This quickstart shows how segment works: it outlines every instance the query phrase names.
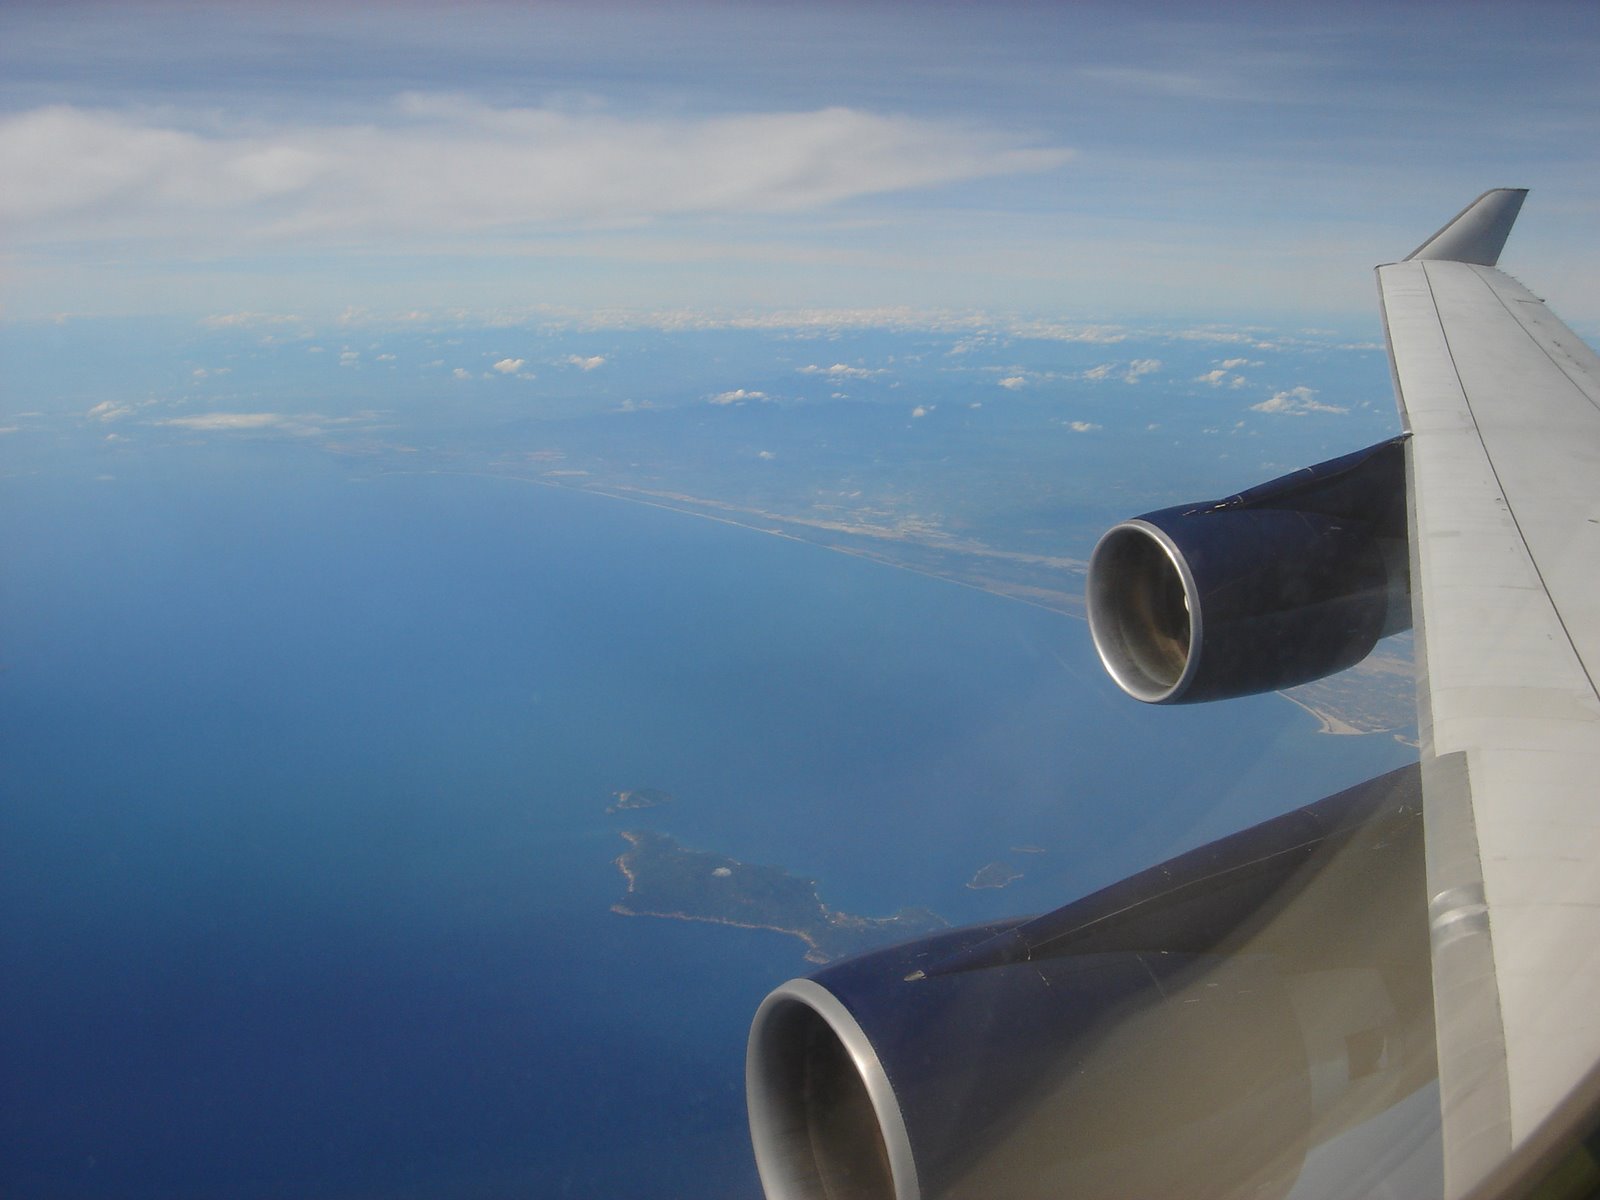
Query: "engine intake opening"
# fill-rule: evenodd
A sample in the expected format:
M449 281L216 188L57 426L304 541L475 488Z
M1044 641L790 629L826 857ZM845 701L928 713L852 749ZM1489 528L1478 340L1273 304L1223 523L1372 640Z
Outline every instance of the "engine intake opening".
M1193 671L1199 636L1199 617L1192 600L1193 588L1177 552L1154 527L1137 520L1116 525L1102 537L1092 553L1089 570L1087 606L1092 638L1107 672L1130 696L1153 703L1177 697Z
M777 990L763 1003L752 1026L747 1063L747 1089L752 1136L760 1177L769 1200L914 1200L918 1194L903 1124L875 1055L852 1016L824 988L799 979ZM887 1101L890 1131L886 1133L879 1109Z

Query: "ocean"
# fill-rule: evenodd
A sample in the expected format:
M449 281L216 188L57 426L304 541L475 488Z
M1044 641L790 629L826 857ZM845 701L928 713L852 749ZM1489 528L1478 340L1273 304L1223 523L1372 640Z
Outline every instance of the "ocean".
M1399 764L1409 752L1383 739L1322 737L1310 716L1277 698L1159 711L1124 700L1100 674L1081 622L1013 601L762 533L603 497L477 474L392 473L274 441L211 439L126 453L69 454L0 481L0 756L0 1194L65 1198L254 1197L752 1196L758 1192L744 1124L741 1063L748 1018L767 989L806 969L799 941L779 934L616 914L623 828L661 829L688 845L814 878L824 903L867 916L921 904L958 923L1050 908L1178 851ZM672 794L661 808L607 815L613 792L643 787ZM1003 859L1024 875L1003 890L966 887L978 868Z

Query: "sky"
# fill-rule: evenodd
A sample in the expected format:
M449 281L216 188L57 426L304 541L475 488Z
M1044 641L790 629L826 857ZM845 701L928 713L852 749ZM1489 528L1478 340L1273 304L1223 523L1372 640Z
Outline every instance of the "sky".
M1192 5L738 4L93 4L9 2L0 21L0 317L263 314L628 312L992 312L1089 320L1152 316L1377 322L1371 266L1404 255L1486 187L1533 189L1504 262L1582 333L1600 329L1600 197L1600 8L1592 4L1231 4L1201 16Z

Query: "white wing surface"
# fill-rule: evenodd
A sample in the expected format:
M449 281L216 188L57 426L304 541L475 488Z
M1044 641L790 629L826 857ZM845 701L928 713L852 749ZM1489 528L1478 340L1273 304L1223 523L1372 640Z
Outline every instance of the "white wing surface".
M1528 1143L1600 1059L1600 610L1600 359L1533 295L1494 266L1525 193L1506 189L1488 192L1405 261L1377 269L1391 361L1409 442L1413 612L1417 643L1429 887L1447 1195L1462 1196Z

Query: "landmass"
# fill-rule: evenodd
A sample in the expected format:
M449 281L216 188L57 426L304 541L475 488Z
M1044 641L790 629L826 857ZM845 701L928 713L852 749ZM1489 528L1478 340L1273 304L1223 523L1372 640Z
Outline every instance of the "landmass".
M669 835L651 831L627 831L622 834L631 847L615 861L627 881L627 893L611 910L623 915L661 917L771 930L796 937L806 945L805 959L817 964L947 928L949 923L925 908L902 908L890 917L863 917L831 909L820 900L814 880L801 878L776 867L748 864L717 854L686 848Z
M961 521L962 534L951 533L940 519L898 511L893 503L834 512L814 503L790 512L773 504L746 503L613 481L551 479L548 472L533 480L554 487L576 487L589 492L760 531L980 590L1079 619L1086 617L1083 590L1087 561L1067 554L1006 548L985 540L982 525ZM1388 639L1364 662L1333 677L1277 693L1318 719L1322 733L1333 735L1387 734L1408 745L1417 745L1415 695L1410 634Z
M486 474L648 506L810 544L1082 619L1088 549L1102 531L1100 487L1062 482L1059 444L1037 435L1039 413L1023 405L1007 417L986 409L980 433L954 423L930 443L931 423L911 446L903 440L903 419L830 426L828 438L795 437L792 423L816 419L807 406L774 406L744 413L737 444L717 440L719 425L708 427L693 408L662 410L658 421L623 427L597 413L564 429L563 444L494 445L492 449L412 455L403 465L397 447L388 468ZM1316 718L1326 735L1388 735L1414 746L1417 736L1409 642L1391 638L1367 662L1339 676L1278 693ZM744 440L749 419L788 450L749 456ZM624 433L630 440L619 454L616 438ZM682 422L694 421L692 439Z
M677 492L612 483L609 489L590 486L589 490L759 530L956 583L1076 617L1083 617L1082 580L1088 562L1068 555L1000 548L971 536L959 536L944 530L941 520L878 510L831 512L813 507L811 512L792 512Z
M1395 739L1409 745L1417 745L1416 689L1411 635L1407 634L1384 641L1368 658L1344 672L1278 693L1322 722L1319 732L1335 735L1391 734Z
M1002 888L1022 877L1023 873L1002 862L996 861L988 864L979 869L965 887L975 890L995 888Z
M647 788L621 790L612 793L613 803L604 810L609 814L654 808L671 803L674 799L672 794L661 789Z

